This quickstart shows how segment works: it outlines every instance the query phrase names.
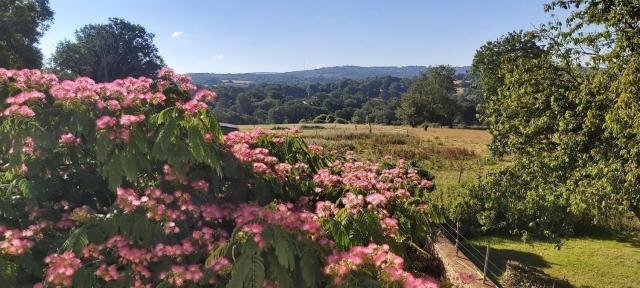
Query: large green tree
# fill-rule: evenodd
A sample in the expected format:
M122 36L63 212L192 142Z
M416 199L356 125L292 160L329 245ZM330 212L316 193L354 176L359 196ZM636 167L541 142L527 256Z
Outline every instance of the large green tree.
M401 98L401 104L397 111L398 117L407 123L413 126L425 123L430 123L451 124L454 116L456 103L451 96L455 91L454 77L456 72L449 66L436 66L427 68L423 74L411 85L409 89Z
M49 5L48 0L0 0L0 67L13 68L39 68L42 64L43 56L37 45L44 32L48 29L54 14Z
M136 77L154 75L164 64L153 41L154 34L147 32L144 27L118 18L110 18L108 24L88 24L75 32L75 41L66 40L59 43L52 59L54 68L63 73L90 77L99 82L106 82L129 76Z
M471 90L475 95L476 101L481 103L478 108L480 117L484 124L492 127L492 151L497 154L503 154L504 143L513 131L506 129L501 129L504 125L508 125L512 120L509 114L511 110L502 109L510 95L500 95L498 90L505 85L504 70L518 62L539 59L546 52L537 44L535 33L518 31L510 33L494 41L488 42L477 50L473 60L470 75L473 79Z
M498 48L526 48L516 50L532 57L512 57L501 54L505 49L481 49L475 59L501 59L488 66L498 69L480 71L480 79L490 79L489 84L481 87L485 101L482 111L482 116L494 137L494 151L511 156L512 164L489 177L471 190L471 206L485 227L550 235L570 234L576 225L591 224L614 224L626 214L632 213L640 218L640 27L640 0L613 1L567 0L550 2L546 7L547 11L569 9L566 20L541 26L535 33L535 44L517 34L511 34L498 41ZM495 48L495 42L484 46Z

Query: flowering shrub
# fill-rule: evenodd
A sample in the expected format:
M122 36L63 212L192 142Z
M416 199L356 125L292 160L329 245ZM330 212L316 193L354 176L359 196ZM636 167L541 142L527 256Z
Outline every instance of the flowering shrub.
M60 81L53 75L34 70L0 70L0 243L0 281L8 286L66 287L309 287L374 285L388 287L435 287L437 282L405 270L402 256L428 244L431 222L438 220L438 215L423 196L433 187L432 183L422 178L420 171L401 161L384 163L358 162L351 153L343 157L324 152L323 147L307 146L294 129L277 133L269 131L233 132L224 136L206 104L216 98L215 92L197 89L187 77L166 68L159 72L158 79L128 78L108 83L95 83L89 78Z

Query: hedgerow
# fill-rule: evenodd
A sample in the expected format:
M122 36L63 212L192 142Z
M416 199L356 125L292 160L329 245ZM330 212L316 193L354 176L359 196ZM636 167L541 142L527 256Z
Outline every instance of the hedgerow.
M197 89L187 77L163 68L156 79L128 78L108 83L96 83L88 78L60 81L53 75L36 70L0 70L0 166L0 282L10 287L253 287L437 287L437 282L420 271L405 271L403 260L410 251L423 251L431 236L430 224L441 218L425 196L434 185L404 161L377 163L356 161L352 154L340 155L323 151L322 147L307 145L293 130L237 132L223 135L207 104L216 99L215 92Z

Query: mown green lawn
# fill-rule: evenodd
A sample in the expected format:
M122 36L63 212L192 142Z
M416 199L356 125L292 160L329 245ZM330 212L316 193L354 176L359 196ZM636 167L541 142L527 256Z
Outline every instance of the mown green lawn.
M626 236L604 235L590 237L572 238L564 242L559 250L554 243L534 242L527 244L517 239L512 240L498 237L484 237L471 241L482 251L486 242L490 241L492 249L490 253L490 259L502 270L496 273L502 274L507 260L515 260L533 267L539 268L549 275L557 279L565 280L575 287L640 287L640 235L635 234Z

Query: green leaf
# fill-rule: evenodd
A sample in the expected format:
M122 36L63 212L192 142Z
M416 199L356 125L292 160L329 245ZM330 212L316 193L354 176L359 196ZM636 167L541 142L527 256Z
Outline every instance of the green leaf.
M67 250L71 250L77 255L82 255L82 250L89 242L86 229L82 228L83 227L79 227L73 229L69 234L69 236L62 246L62 249Z
M268 268L270 276L274 281L278 283L280 288L294 288L293 280L291 279L290 272L287 268L283 267L278 261L277 257L271 253L266 256L266 259L268 264Z
M300 258L300 268L302 277L307 286L311 288L318 287L320 277L322 277L321 272L322 267L321 266L319 256L317 252L310 246L306 245L303 249Z
M108 178L109 187L114 190L119 187L122 182L124 175L121 160L121 156L117 154L114 154L109 162L105 165L103 175Z
M188 128L188 143L189 149L192 153L195 159L203 162L207 162L207 159L205 151L205 146L206 144L200 132L197 128L192 126Z
M265 271L264 266L263 259L260 255L256 253L251 256L251 265L247 277L248 277L245 281L245 288L263 288L265 277Z
M245 279L247 279L252 261L252 254L245 253L238 258L238 259L233 265L232 269L231 278L228 283L226 287L229 288L243 288Z
M121 155L121 166L125 176L126 176L128 180L133 182L134 181L138 178L138 169L134 155L128 154L130 155Z
M280 229L274 229L274 243L276 256L280 264L287 269L292 270L295 268L295 258L292 249L294 249L295 245L292 240L290 234Z
M109 139L106 137L106 133L100 133L97 138L96 148L97 160L102 163L106 161L107 157L111 154L113 147L113 141Z
M171 118L166 123L160 130L157 137L152 150L153 155L161 159L166 159L166 155L167 149L170 145L177 132L177 123L175 119Z

